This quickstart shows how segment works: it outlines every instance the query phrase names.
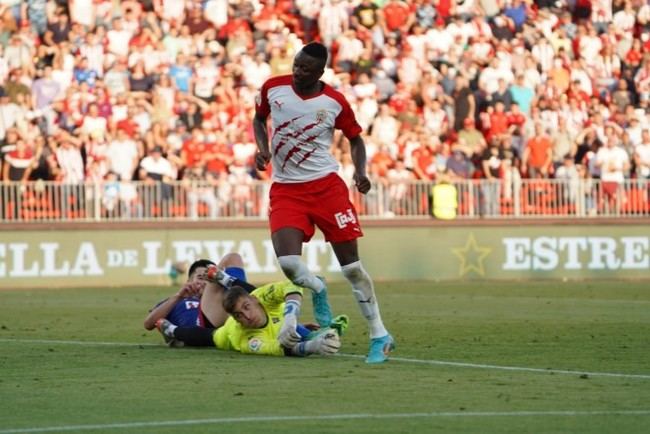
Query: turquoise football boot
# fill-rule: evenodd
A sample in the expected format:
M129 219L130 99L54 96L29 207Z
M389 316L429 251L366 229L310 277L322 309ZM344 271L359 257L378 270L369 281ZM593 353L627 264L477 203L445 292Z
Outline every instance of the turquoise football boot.
M395 349L395 342L392 336L389 334L383 337L375 338L371 339L370 343L370 347L368 355L366 359L366 363L373 364L381 363L387 361L390 353L392 351Z
M328 328L332 320L332 314L328 299L327 287L324 278L317 276L323 282L324 286L323 290L318 293L312 290L312 296L313 310L314 318L321 328Z

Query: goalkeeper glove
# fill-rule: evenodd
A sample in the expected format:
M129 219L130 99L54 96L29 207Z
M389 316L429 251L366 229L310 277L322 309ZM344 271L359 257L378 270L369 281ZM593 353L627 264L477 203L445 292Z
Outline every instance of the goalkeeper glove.
M341 344L338 333L332 329L327 329L311 340L299 343L292 348L292 354L298 356L307 356L311 354L316 354L326 356L334 355L339 351Z
M284 317L284 321L279 333L278 340L283 347L287 348L291 348L299 342L301 338L297 331L297 318L300 308L300 303L296 300L289 300L285 302Z

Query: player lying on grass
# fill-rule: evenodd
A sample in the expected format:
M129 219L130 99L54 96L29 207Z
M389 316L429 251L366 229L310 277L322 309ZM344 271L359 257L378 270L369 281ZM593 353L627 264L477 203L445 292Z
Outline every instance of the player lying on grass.
M188 280L177 293L158 303L149 313L144 321L144 329L153 330L156 326L156 320L165 319L179 326L199 326L211 328L218 328L224 324L229 315L223 310L222 303L225 292L224 286L215 279L208 279L208 271L214 267L225 271L226 275L221 276L229 282L235 283L251 292L256 288L246 282L246 276L243 266L243 261L240 255L235 253L229 253L222 258L218 265L207 259L200 259L192 263L188 271Z
M195 346L215 345L217 349L236 351L243 353L282 356L306 356L311 354L332 355L339 351L340 345L340 336L347 327L347 317L342 315L335 318L329 327L314 331L298 323L303 290L289 281L283 281L262 286L250 293L240 286L233 286L227 290L223 302L223 309L231 315L222 327L215 329L196 327L179 327L164 319L158 321L157 326L165 338Z

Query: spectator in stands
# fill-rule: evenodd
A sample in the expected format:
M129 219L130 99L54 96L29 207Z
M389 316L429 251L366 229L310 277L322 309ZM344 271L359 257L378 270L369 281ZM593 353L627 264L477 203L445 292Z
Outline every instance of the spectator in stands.
M408 215L412 210L413 203L410 203L408 193L410 181L416 180L413 172L407 169L402 158L398 158L395 162L394 166L387 171L386 177L389 184L388 192L389 206L389 210L396 215Z
M392 36L398 39L407 35L411 26L415 20L415 16L412 12L407 3L401 0L388 0L384 5L380 11L380 23L386 36Z
M13 150L6 153L4 157L4 164L2 168L2 180L6 182L17 181L25 183L29 178L35 162L35 155L31 145L27 143L22 139L18 139Z
M602 196L600 200L600 204L601 210L605 209L610 212L620 211L621 202L625 199L622 188L626 173L630 167L630 162L627 152L617 144L616 140L610 134L605 143L597 152L595 158L595 164L600 170L600 178L602 182Z
M324 77L350 100L361 124L369 134L368 153L373 151L372 142L390 146L379 153L383 163L373 167L385 177L399 158L415 169L413 150L420 148L421 136L439 136L467 154L475 154L478 166L486 144L480 130L465 127L466 118L476 121L489 140L494 135L518 152L539 140L535 135L536 124L551 130L552 166L561 169L567 152L597 180L604 168L595 159L601 142L613 141L635 159L631 176L642 179L642 131L649 126L646 113L650 103L650 61L643 56L649 48L650 7L643 2L637 5L599 0L570 6L549 1L478 1L421 0L374 2L367 0L304 1L282 0L254 9L250 2L207 1L199 8L191 2L121 2L116 13L110 1L49 2L32 0L14 4L0 35L0 84L9 98L0 97L0 140L8 141L3 153L12 152L19 138L31 144L37 125L53 137L60 129L70 132L86 162L87 181L105 172L93 157L103 135L110 149L123 128L134 145L122 157L116 149L106 151L106 164L131 180L138 148L162 146L170 162L178 167L181 147L195 127L206 136L219 129L218 158L205 169L221 181L226 177L233 144L247 142L238 135L248 122L257 84L270 75L290 73L293 54L312 38L334 43L332 68ZM34 156L38 165L32 178L56 178L55 150L69 146L35 143ZM445 161L456 164L449 146L435 147L429 156L436 166ZM507 126L505 130L495 102L503 101ZM547 174L527 173L527 177L555 177L550 168ZM199 128L206 119L214 125L210 131ZM12 127L19 127L16 137L5 137ZM524 171L534 157L528 149ZM380 104L389 104L390 118ZM247 161L242 166L254 172Z
M4 87L4 92L8 95L10 102L17 103L17 95L22 95L31 99L31 90L29 84L31 84L31 79L25 76L22 68L10 70L9 75Z
M487 148L487 143L483 134L477 129L473 118L468 117L463 120L463 128L458 133L458 149L464 153L466 157L471 159L476 156L482 155L484 150Z
M447 159L445 167L445 173L447 176L447 180L452 182L457 181L462 181L470 179L473 171L473 166L471 161L463 150L461 146L456 145L451 147L451 156Z
M522 164L527 174L531 178L547 178L551 175L552 167L552 143L544 128L541 123L536 123L533 137L529 139L524 150L522 158Z
M55 153L57 140L55 136L43 136L41 135L35 139L36 148L34 168L31 174L31 180L39 180L48 181L57 179L59 172L59 167L57 162Z
M558 119L557 129L553 131L551 136L553 159L553 165L555 169L565 164L565 161L567 154L573 158L575 153L574 144L574 140L571 133L567 127L567 123L564 117L560 116Z
M431 180L435 179L437 171L436 157L437 151L437 145L432 140L420 141L419 147L414 150L412 154L413 162L413 171L417 179L422 180Z
M10 101L9 97L3 88L0 88L0 140L4 139L8 131L15 126L18 122L23 120L21 111L18 105Z
M456 81L456 86L453 94L454 102L454 128L457 132L462 129L464 120L467 118L475 119L476 111L476 101L472 92L469 86L469 81L463 76L459 76Z
M187 193L188 215L191 219L196 220L199 216L199 206L202 202L207 208L207 216L211 219L217 219L219 212L219 203L215 193L218 183L218 179L203 167L199 166L186 169L183 174L183 183Z
M155 200L158 196L162 201L162 212L164 216L169 215L169 201L172 197L173 189L170 182L176 179L177 175L176 170L168 159L163 156L163 150L160 146L156 146L140 161L139 170L139 179L144 181L146 185L156 186L159 195L151 198ZM144 210L150 211L146 204ZM155 202L149 205L157 204Z
M637 179L642 180L650 180L650 130L646 127L642 132L641 144L637 145L634 151L634 160Z
M379 145L385 145L392 148L396 146L396 142L400 129L400 123L393 114L392 110L388 104L384 103L379 106L379 113L372 125L371 140ZM390 153L394 155L394 151Z
M106 154L109 170L116 172L119 176L120 180L127 181L132 180L140 159L144 152L144 149L139 149L135 141L129 137L124 129L118 128L115 137L110 142Z
M327 47L329 49L334 41L342 34L347 31L349 24L349 16L347 11L345 2L341 0L331 0L325 3L321 9L318 20L318 24L321 40Z
M563 181L558 191L561 194L558 198L561 204L575 204L578 198L579 186L581 175L578 168L576 167L573 156L569 153L564 155L562 165L558 166L555 173L555 178L560 181Z
M88 106L88 111L84 117L80 128L79 133L88 135L101 142L105 142L108 127L106 118L100 115L98 106L95 102Z
M500 215L500 195L501 185L500 178L502 166L503 155L499 147L499 138L495 137L481 156L481 166L483 174L488 182L481 184L481 212L483 216L493 217Z
M55 152L57 161L59 165L61 173L60 180L66 184L79 184L83 182L85 177L85 168L81 150L83 143L81 139L64 132L60 132L58 136L59 145Z

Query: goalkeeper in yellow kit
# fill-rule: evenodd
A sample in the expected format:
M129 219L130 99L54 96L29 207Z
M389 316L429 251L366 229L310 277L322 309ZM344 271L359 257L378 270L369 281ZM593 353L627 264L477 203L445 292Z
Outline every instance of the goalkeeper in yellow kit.
M332 355L339 351L340 345L340 335L347 327L347 317L341 315L332 321L331 326L315 331L298 323L303 290L288 280L262 286L250 293L242 287L236 285L228 288L223 301L224 310L231 315L222 327L215 329L195 327L177 327L166 320L161 320L157 325L163 335L178 342L186 342L191 346L204 345L210 340L218 349L236 351L247 354L255 354L281 356L306 356L311 354Z

